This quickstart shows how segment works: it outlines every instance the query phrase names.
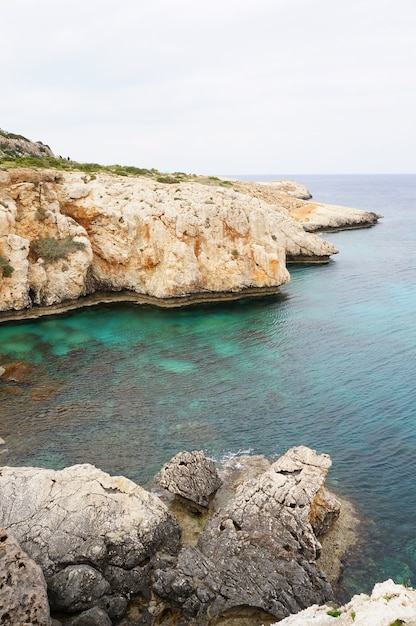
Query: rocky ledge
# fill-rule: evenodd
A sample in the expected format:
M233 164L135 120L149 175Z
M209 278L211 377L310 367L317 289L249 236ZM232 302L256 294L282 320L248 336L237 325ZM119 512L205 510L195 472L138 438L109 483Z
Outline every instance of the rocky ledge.
M339 501L324 488L324 481L331 462L329 456L302 446L291 449L272 464L263 457L241 457L228 462L219 473L214 463L201 452L180 452L164 467L155 479L153 492L148 492L124 477L112 477L90 465L78 465L59 471L26 467L0 467L0 547L1 623L50 626L52 613L56 626L64 619L66 626L119 626L268 624L316 604L331 603L334 599L329 577L321 570L320 561L322 549L319 538L335 527L342 508Z
M327 262L337 249L319 236L305 231L368 225L376 222L379 216L360 211L314 204L302 199L310 194L300 186L289 181L269 186L194 177L190 182L186 177L175 179L174 183L140 176L119 176L106 172L88 175L78 171L16 169L0 170L0 314L1 319L24 314L35 317L52 309L60 310L111 298L176 306L201 301L264 295L277 292L278 286L290 280L286 262Z
M416 626L416 590L396 584L390 579L381 583L376 584L370 596L363 594L356 595L346 604L340 607L332 605L313 606L297 614L284 619L273 626L331 626L336 622L336 626Z

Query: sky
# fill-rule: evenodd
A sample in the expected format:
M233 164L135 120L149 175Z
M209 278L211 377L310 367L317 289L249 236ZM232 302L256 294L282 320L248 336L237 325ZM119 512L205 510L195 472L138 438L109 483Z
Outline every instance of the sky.
M222 175L253 174L415 173L416 165L416 0L117 0L4 0L1 12L0 128L49 145L55 154L85 162L131 165L164 171Z

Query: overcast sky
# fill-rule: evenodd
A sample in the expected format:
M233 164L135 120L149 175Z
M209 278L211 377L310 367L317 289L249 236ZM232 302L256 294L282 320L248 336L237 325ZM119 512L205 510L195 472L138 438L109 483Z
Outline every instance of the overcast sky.
M143 0L4 0L1 12L0 128L48 144L56 154L82 161L128 164L162 170L212 174L411 173L416 172L416 0Z

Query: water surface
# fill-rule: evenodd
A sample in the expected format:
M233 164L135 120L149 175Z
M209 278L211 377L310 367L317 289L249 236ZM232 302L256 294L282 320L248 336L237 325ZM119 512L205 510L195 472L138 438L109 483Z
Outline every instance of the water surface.
M294 445L304 444L331 455L333 463L328 480L333 488L355 500L370 523L367 548L346 563L344 581L348 592L368 591L375 582L390 577L399 582L416 581L416 498L413 480L416 474L416 407L415 376L416 346L416 257L415 252L416 176L298 176L312 191L314 199L376 211L386 216L375 228L326 234L341 251L328 266L291 267L292 280L276 297L176 310L160 310L145 306L123 305L100 306L53 318L0 326L0 350L4 361L22 359L34 363L34 382L22 384L0 382L0 434L8 445L1 462L57 468L88 461L109 472L123 474L145 485L171 456L182 449L203 449L218 460L230 452L248 449L275 458Z

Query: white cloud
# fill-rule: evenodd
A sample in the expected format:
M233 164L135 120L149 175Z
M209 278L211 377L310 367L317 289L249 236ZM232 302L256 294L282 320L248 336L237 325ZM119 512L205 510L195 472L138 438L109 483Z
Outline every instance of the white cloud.
M208 3L194 0L121 0L116 4L107 0L73 0L69 3L57 3L52 0L16 0L3 10L2 49L9 51L2 69L1 128L49 143L56 153L70 154L74 159L135 164L139 166L214 173L343 172L397 172L414 170L413 155L416 126L413 121L416 104L416 54L413 29L416 7L414 0L351 0L347 3L319 0L212 0Z

